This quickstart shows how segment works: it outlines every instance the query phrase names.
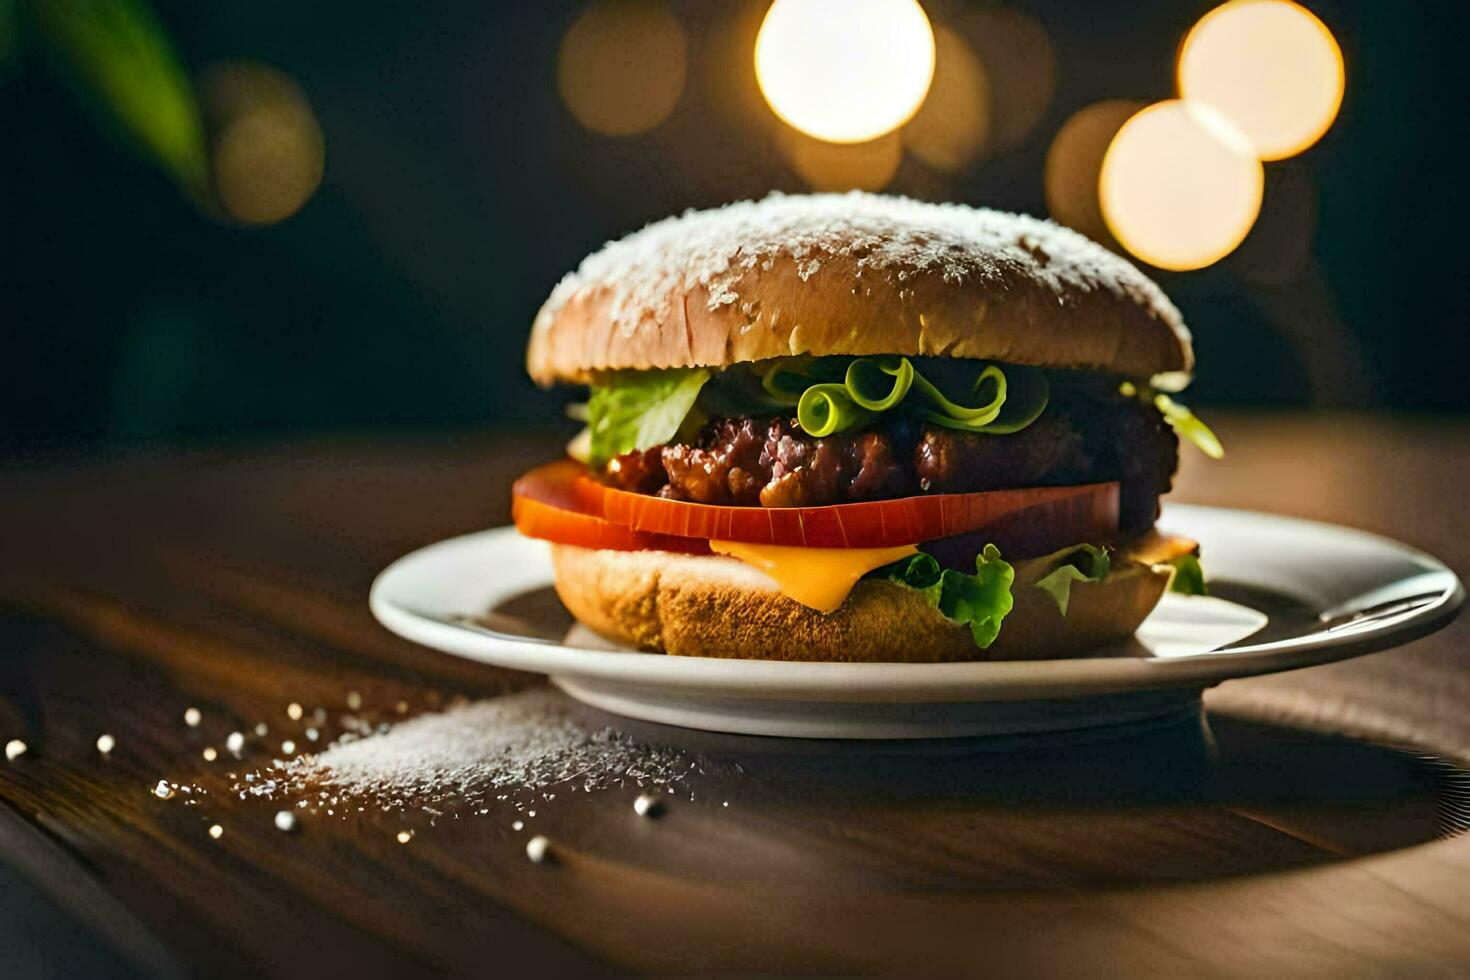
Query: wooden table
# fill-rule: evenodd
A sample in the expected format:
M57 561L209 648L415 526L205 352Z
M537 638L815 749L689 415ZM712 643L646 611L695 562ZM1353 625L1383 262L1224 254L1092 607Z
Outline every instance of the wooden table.
M536 679L474 666L396 640L371 621L364 598L374 572L414 546L506 520L509 478L553 449L549 436L489 434L259 443L23 461L0 473L0 740L24 739L28 751L0 769L0 854L135 964L155 973L472 972L531 967L548 975L607 972L967 970L1104 974L1455 974L1470 968L1470 838L1452 835L1465 825L1463 764L1470 765L1470 619L1403 649L1328 667L1227 684L1209 694L1210 728L1177 723L1091 737L938 747L841 745L701 736L573 710L577 725L618 730L698 763L656 820L633 813L637 787L533 789L468 806L327 812L317 799L288 833L273 818L289 801L237 795L243 772L265 772L288 738L298 754L340 735L344 716L369 727L524 688ZM1224 418L1227 461L1188 460L1177 498L1309 516L1381 531L1470 569L1461 484L1470 470L1470 425L1266 414ZM533 832L550 838L554 862L532 864L524 847ZM225 747L231 731L246 736L238 759ZM191 790L155 796L160 779Z

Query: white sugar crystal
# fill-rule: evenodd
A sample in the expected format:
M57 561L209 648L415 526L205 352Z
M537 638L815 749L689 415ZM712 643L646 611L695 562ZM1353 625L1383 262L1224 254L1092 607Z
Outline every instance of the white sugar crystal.
M935 275L949 283L991 282L1001 289L1019 273L1052 279L1058 288L1077 293L1105 291L1148 305L1165 323L1182 328L1179 313L1159 289L1130 263L1077 233L1049 221L958 204L937 204L855 191L847 194L772 195L759 202L747 201L661 220L592 254L558 284L537 317L536 330L545 330L560 308L577 296L605 292L610 296L609 313L618 332L630 334L644 324L668 319L670 297L702 286L710 311L740 302L741 280L757 268L768 271L781 261L791 261L803 282L822 275L832 259L849 259L857 275L872 274L901 283L916 273Z

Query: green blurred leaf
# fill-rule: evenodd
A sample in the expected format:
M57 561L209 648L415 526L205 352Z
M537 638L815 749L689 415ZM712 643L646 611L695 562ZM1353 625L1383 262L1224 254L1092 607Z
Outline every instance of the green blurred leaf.
M208 184L207 150L198 102L192 85L155 13L144 0L33 0L27 7L40 42L67 82L87 104L141 152L168 171L185 192L202 199Z

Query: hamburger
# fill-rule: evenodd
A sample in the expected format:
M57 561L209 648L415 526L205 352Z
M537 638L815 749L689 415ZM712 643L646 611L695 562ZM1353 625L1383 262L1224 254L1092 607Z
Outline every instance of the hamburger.
M576 414L587 424L562 459L523 475L514 486L514 521L523 534L550 542L557 594L578 621L612 641L670 655L791 660L923 662L1067 657L1125 640L1168 590L1203 591L1197 544L1154 527L1177 464L1180 434L1217 456L1219 442L1172 394L1188 384L1193 367L1192 340L1175 306L1133 265L1072 231L1040 219L963 206L853 193L770 197L666 219L600 249L557 285L535 319L525 363L537 384L586 386L590 395Z

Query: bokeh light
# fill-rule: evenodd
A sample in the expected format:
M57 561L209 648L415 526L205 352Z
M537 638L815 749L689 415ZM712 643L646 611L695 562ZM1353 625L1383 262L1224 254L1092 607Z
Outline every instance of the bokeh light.
M805 184L813 191L881 190L889 184L897 173L903 157L903 143L899 133L893 132L864 143L834 143L813 138L792 130L788 130L780 137L788 159Z
M1207 13L1188 34L1178 54L1178 83L1182 98L1213 105L1247 136L1260 160L1277 160L1297 154L1317 141L1334 122L1344 95L1344 67L1342 53L1330 30L1312 12L1287 0L1234 0Z
M980 158L984 150L991 117L991 87L985 68L962 37L947 27L940 26L935 29L936 65L933 81L921 108L902 129L903 141L913 155L930 166L948 173L958 173Z
M836 143L868 142L903 125L917 111L931 84L936 60L934 32L925 13L915 0L775 0L764 19L755 46L755 67L761 91L774 112L792 127L811 136Z
M561 43L558 62L558 88L562 99L575 118L588 129L608 136L631 136L653 129L666 119L679 101L685 82L688 43L683 28L666 4L649 0L599 0L588 6L569 28Z
M1099 182L1102 213L1112 235L1131 253L1151 265L1170 270L1190 270L1209 265L1232 251L1246 237L1260 210L1264 183L1263 169L1245 137L1221 114L1208 105L1172 100L1152 105L1131 117L1114 137L1103 160Z
M322 130L302 89L288 76L270 65L246 60L230 60L211 64L200 76L198 88L211 136L211 176L215 201L227 216L245 224L272 224L296 213L314 194L324 174L325 148Z
M1114 137L1128 119L1144 107L1144 103L1128 100L1106 100L1086 106L1069 117L1055 136L1046 156L1044 176L1045 197L1049 213L1053 219L1105 244L1116 244L1104 220L1099 199L1099 181L1103 160Z

